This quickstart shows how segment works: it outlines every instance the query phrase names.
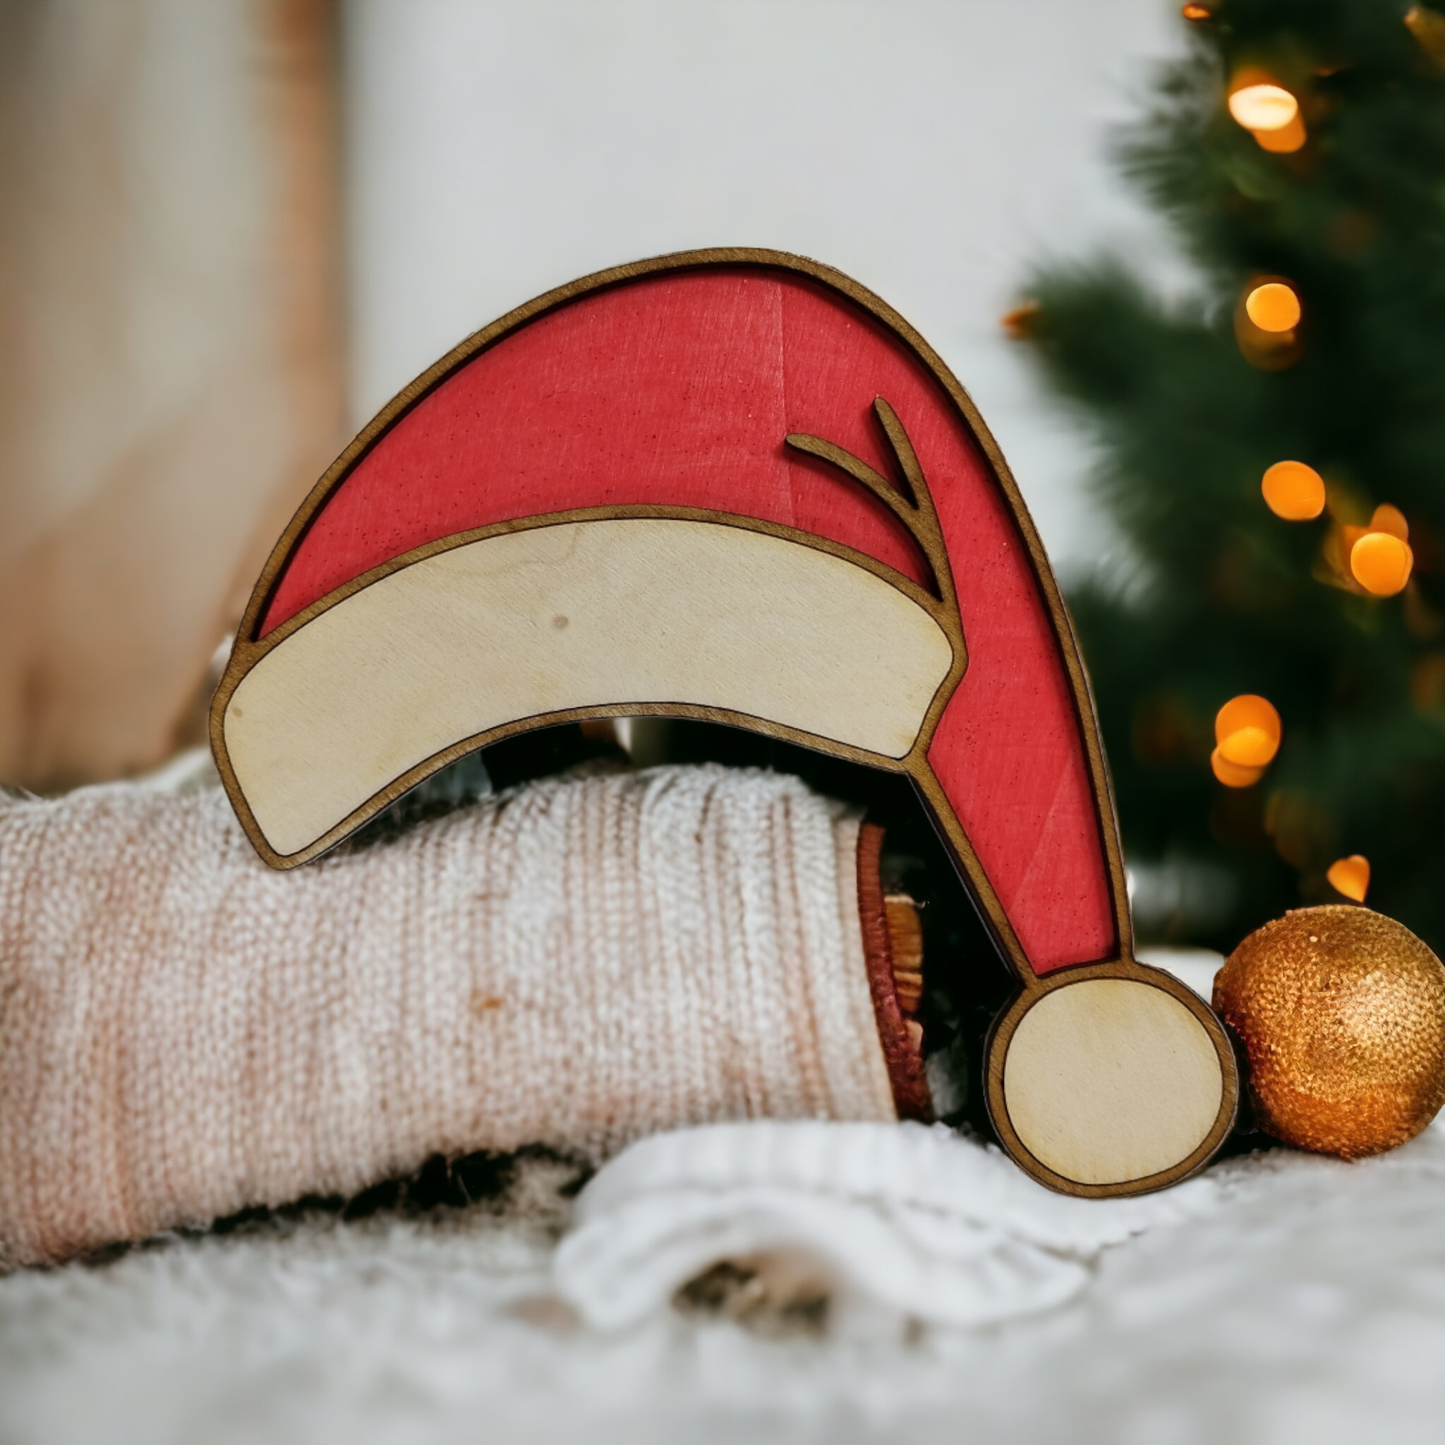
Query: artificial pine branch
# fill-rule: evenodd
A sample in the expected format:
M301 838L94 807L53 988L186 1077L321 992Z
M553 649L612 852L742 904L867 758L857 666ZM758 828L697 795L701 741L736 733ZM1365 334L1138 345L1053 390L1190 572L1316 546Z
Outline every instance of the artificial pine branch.
M1184 857L1228 870L1235 898L1208 924L1177 918L1174 936L1229 949L1249 929L1295 905L1334 898L1324 872L1338 855L1363 852L1374 866L1370 905L1399 918L1439 950L1445 947L1445 73L1428 39L1445 34L1445 18L1401 0L1203 0L1209 16L1188 23L1190 54L1158 76L1151 105L1119 146L1120 166L1169 224L1198 277L1193 296L1166 304L1109 257L1041 269L1027 288L1036 305L1021 328L1052 387L1083 416L1101 447L1095 494L1127 542L1131 560L1085 577L1069 594L1098 700L1130 858ZM1329 567L1330 528L1367 522L1376 504L1394 504L1408 519L1416 567L1405 594L1375 599ZM1249 691L1269 697L1284 719L1283 747L1254 787L1226 789L1209 769L1214 711L1231 696ZM1297 360L1273 371L1251 364L1236 338L1235 313L1247 285L1260 276L1288 277L1304 304ZM1247 70L1263 71L1297 97L1308 140L1293 153L1270 153L1228 111L1229 85ZM1282 458L1307 462L1326 478L1330 504L1318 521L1287 522L1269 512L1259 493L1263 471Z

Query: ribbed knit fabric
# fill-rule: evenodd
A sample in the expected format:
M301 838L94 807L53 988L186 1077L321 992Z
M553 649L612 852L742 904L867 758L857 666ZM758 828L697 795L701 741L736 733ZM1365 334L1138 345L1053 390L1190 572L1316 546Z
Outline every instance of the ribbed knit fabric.
M0 803L0 1264L37 1262L310 1194L346 1194L414 1170L429 1156L547 1142L601 1159L634 1138L677 1125L758 1117L884 1120L897 1117L865 972L856 890L857 820L787 776L707 766L545 781L420 826L395 841L280 874L259 862L216 787L163 797L124 784L87 789L59 800Z
M1169 1191L1141 1198L1086 1200L1053 1193L1030 1179L996 1148L985 1148L941 1125L755 1121L680 1130L640 1140L604 1166L579 1194L573 1232L563 1241L553 1262L558 1288L588 1323L605 1329L632 1328L649 1316L668 1312L678 1290L721 1263L747 1271L753 1307L778 1312L801 1294L827 1300L830 1326L844 1336L897 1339L912 1320L961 1329L994 1324L1061 1304L1084 1289L1100 1251L1150 1227L1181 1222L1218 1201L1219 1185L1197 1178Z

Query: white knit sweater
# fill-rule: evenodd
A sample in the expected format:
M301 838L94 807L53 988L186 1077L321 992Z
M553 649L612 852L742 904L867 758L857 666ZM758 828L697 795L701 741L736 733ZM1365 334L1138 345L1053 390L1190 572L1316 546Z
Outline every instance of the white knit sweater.
M857 820L787 776L702 766L547 781L420 826L395 841L278 874L257 860L217 787L164 797L121 784L0 805L0 1264L36 1262L309 1194L347 1194L417 1168L429 1155L547 1143L602 1158L637 1136L678 1125L757 1117L886 1120L896 1115L864 966L856 890Z

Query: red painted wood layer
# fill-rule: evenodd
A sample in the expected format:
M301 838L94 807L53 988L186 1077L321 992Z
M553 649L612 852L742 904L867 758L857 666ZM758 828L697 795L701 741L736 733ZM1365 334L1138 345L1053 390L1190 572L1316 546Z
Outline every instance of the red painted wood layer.
M452 375L382 437L333 494L293 553L264 616L263 634L352 577L420 544L492 522L577 507L627 503L701 506L792 525L855 547L924 581L922 558L887 512L832 468L784 448L785 434L800 430L832 440L890 476L896 470L870 410L875 396L886 396L907 428L931 487L952 558L970 666L937 729L929 757L1035 971L1113 956L1118 951L1111 892L1080 727L1047 610L1002 492L944 391L908 349L847 300L795 274L759 266L654 275L582 298L506 337Z
M674 275L590 296L534 322L475 359L403 418L356 467L302 541L267 610L263 633L353 576L418 545L489 523L571 508L619 503L689 505L730 510L808 529L867 551L921 581L922 565L905 533L878 502L832 474L800 463L782 446L790 415L787 310L793 289L756 270Z

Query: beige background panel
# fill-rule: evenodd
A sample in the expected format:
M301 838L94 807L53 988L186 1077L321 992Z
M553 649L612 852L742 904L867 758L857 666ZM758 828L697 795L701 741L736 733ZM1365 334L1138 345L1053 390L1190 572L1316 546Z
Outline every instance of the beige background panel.
M259 661L238 686L227 709L223 730L232 766L258 824L275 851L286 856L310 844L399 775L461 739L520 718L586 706L678 702L742 712L894 758L907 754L953 655L938 623L901 591L868 570L821 550L736 526L673 519L635 518L559 524L494 536L427 557L364 588L307 623Z
M1179 1164L1203 1142L1216 1121L1223 1096L1223 1077L1213 1041L1189 1009L1162 989L1128 979L1095 979L1061 987L1041 998L1023 1017L1010 1043L1004 1066L1004 1093L1010 1121L1025 1146L1051 1170L1084 1184L1109 1184L1145 1178Z
M0 6L0 335L0 781L46 791L145 769L204 737L210 657L235 626L275 536L346 437L342 377L336 115L333 104L335 8L330 0L239 0L226 4L133 0L120 4L25 0Z

